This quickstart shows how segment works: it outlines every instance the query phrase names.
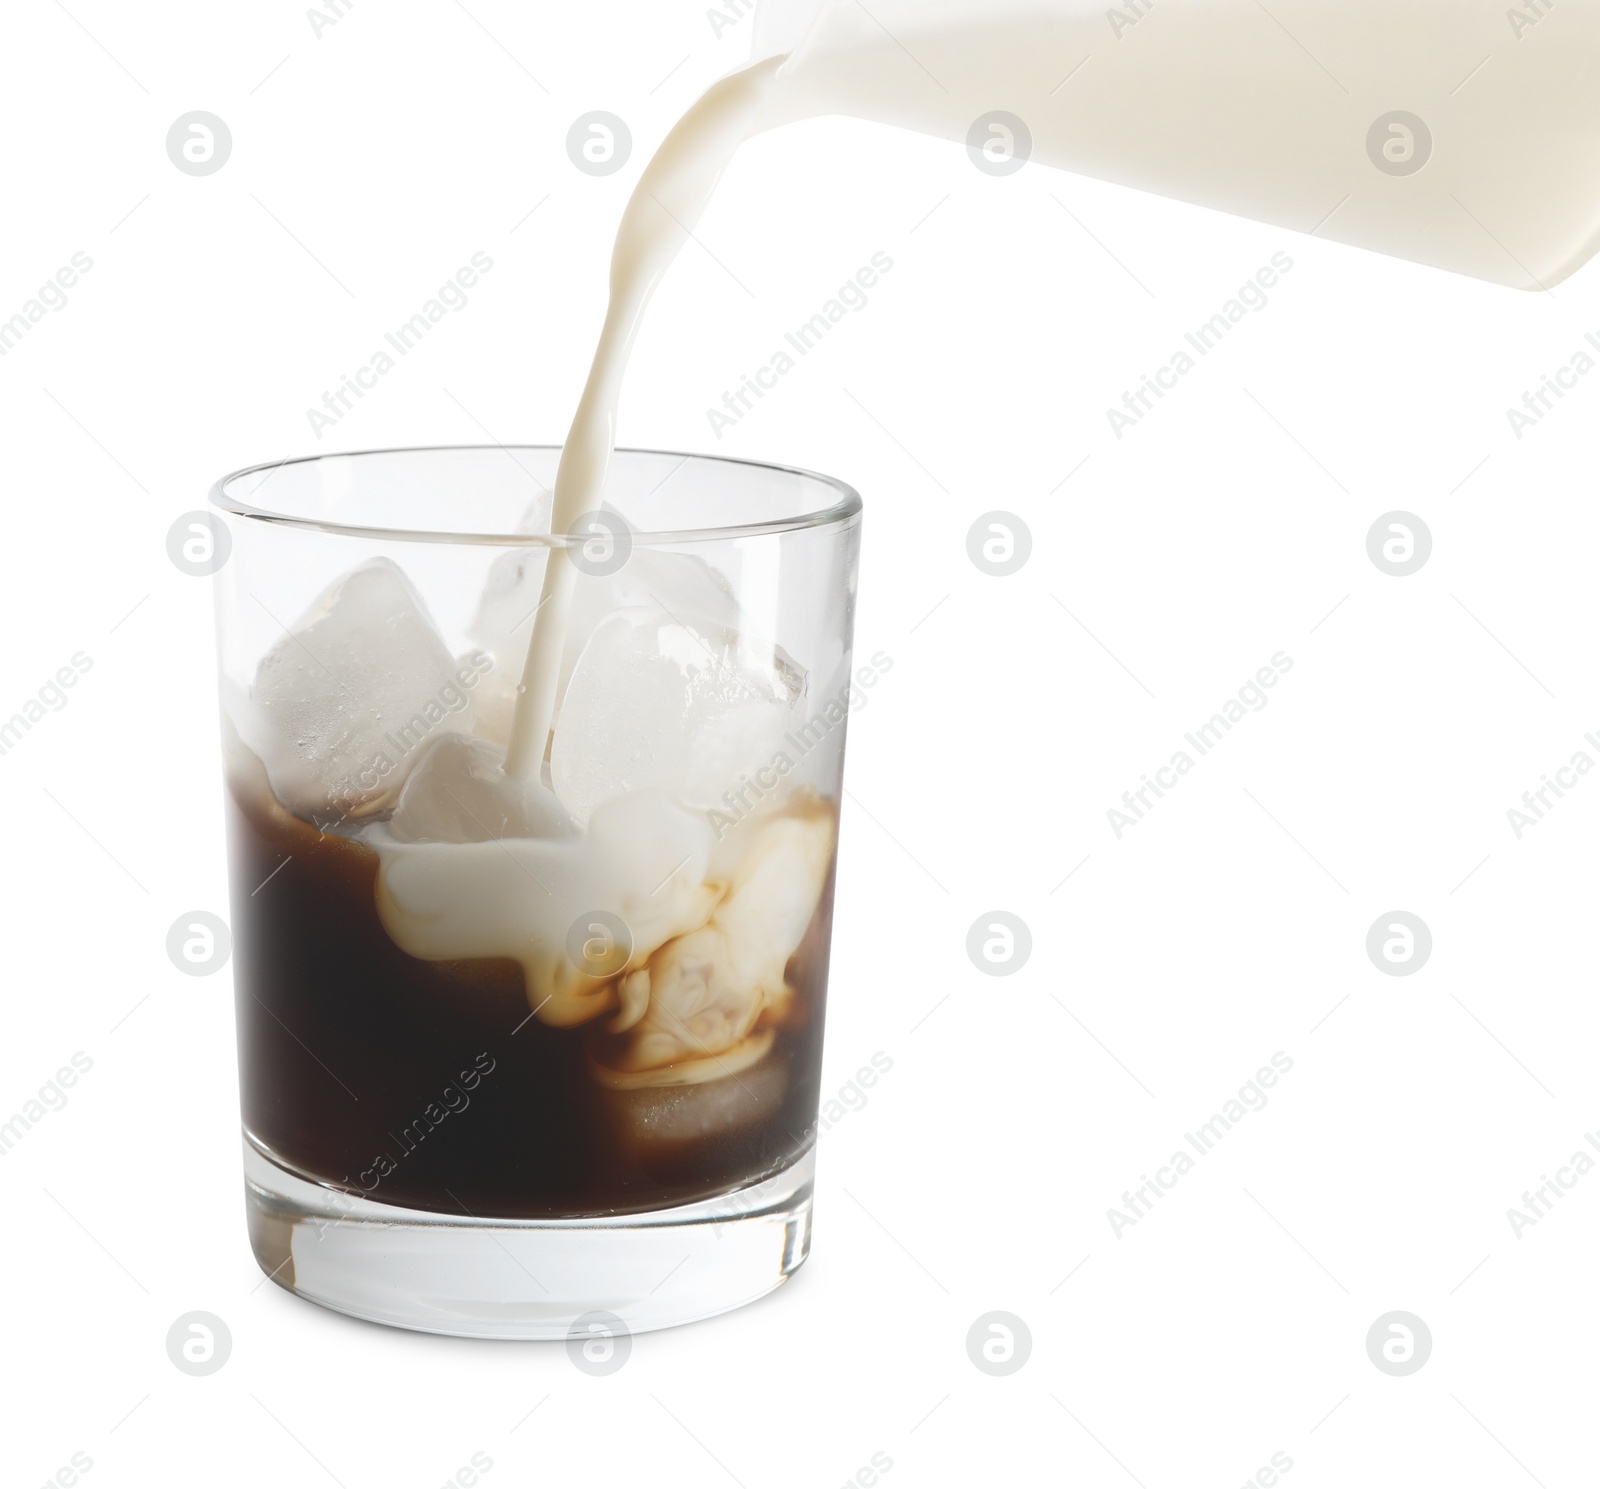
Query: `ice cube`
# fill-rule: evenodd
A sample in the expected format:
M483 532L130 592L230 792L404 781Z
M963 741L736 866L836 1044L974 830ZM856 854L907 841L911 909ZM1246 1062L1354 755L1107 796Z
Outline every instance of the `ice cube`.
M537 493L531 497L515 529L518 533L530 535L548 534L551 530L554 499L553 491L541 485Z
M475 674L457 664L429 616L424 601L396 563L378 557L337 580L262 660L250 692L249 718L239 721L244 739L263 760L276 796L297 815L320 820L367 817L391 805L427 741L438 732L472 728Z
M782 1102L789 1085L788 1066L780 1055L770 1054L756 1064L737 1073L698 1085L667 1085L613 1090L606 1104L618 1140L625 1142L640 1160L689 1154L692 1145L731 1134L770 1118Z
M504 746L509 743L516 700L532 631L532 622L539 605L549 550L532 547L503 553L493 563L468 636L489 656L494 666L478 688L476 728L479 734Z
M620 611L598 625L573 672L556 725L551 760L552 783L565 808L581 823L603 802L626 793L652 788L667 791L691 808L731 810L724 796L744 790L742 815L780 784L773 768L787 731L804 723L805 674L776 646L727 628L716 619L652 606Z
M475 726L479 735L506 745L509 740L516 697L531 633L531 621L539 602L549 550L542 545L514 549L498 556L491 565L476 614L467 632L473 643L490 657L493 667L479 689ZM542 489L529 503L514 530L530 535L549 534L554 495Z
M568 678L599 624L619 610L651 606L671 612L692 615L703 621L735 630L740 622L740 608L727 578L697 555L669 552L635 544L621 570L605 579L579 573L573 601L572 624L567 643L566 674Z
M605 577L577 573L556 696L559 708L581 654L600 625L617 611L650 605L694 615L732 630L737 628L740 608L726 579L700 557L637 546L620 572ZM509 743L512 719L536 613L540 604L548 553L540 547L502 554L491 568L482 601L469 633L474 642L492 657L495 669L480 690L478 733L502 744Z
M388 831L403 843L471 843L520 839L553 839L576 836L576 828L553 793L541 783L504 775L504 749L491 742L450 732L429 742L401 791Z

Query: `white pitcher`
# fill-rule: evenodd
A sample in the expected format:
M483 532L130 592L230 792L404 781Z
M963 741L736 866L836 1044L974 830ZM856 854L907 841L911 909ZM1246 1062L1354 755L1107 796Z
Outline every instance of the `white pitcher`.
M964 142L997 174L1036 161L1518 288L1547 289L1575 271L1600 248L1600 0L1428 0L1126 0L1110 5L1079 0L761 0L756 17L756 57L786 55L766 124L830 113L873 119Z

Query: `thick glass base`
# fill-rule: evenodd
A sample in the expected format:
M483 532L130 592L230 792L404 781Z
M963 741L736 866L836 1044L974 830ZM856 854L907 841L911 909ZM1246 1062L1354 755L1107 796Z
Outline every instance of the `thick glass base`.
M454 1216L381 1205L309 1182L275 1163L247 1138L243 1147L251 1247L263 1271L280 1286L317 1304L365 1320L427 1332L469 1337L546 1341L590 1336L593 1314L613 1315L633 1334L709 1318L754 1301L783 1283L805 1260L809 1250L814 1151L758 1184L693 1205L638 1215L551 1221Z

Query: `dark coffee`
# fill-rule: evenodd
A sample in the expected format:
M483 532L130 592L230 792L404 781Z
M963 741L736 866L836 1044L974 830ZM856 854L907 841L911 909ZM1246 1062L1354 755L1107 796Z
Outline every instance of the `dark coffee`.
M808 1148L817 1109L834 885L833 868L803 944L788 964L787 979L795 994L767 1056L747 1070L709 1083L621 1092L599 1083L589 1067L583 1031L550 1028L531 1015L520 966L510 961L421 962L398 949L374 909L377 856L357 842L294 819L269 797L235 781L228 793L242 1108L246 1134L270 1159L310 1179L379 1203L474 1217L551 1218L639 1213L694 1202L755 1182L788 1166Z

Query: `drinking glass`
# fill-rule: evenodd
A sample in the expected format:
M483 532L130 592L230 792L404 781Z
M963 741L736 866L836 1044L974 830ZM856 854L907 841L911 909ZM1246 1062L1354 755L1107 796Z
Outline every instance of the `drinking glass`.
M242 470L214 486L225 560L215 574L248 1228L258 1264L280 1286L324 1306L377 1322L460 1336L607 1341L705 1317L750 1302L783 1282L807 1257L845 733L858 686L851 657L861 500L844 484L802 471L699 456L617 451L600 508L562 535L547 529L559 449L485 446L328 455ZM476 792L508 742L547 565L576 571L556 708L538 780L551 820L496 816Z

